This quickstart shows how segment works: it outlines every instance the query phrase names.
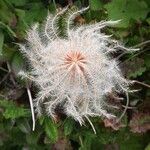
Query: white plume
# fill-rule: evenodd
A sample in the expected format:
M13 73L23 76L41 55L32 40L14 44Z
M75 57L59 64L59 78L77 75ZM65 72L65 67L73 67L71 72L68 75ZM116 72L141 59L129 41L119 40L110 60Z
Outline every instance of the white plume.
M72 21L78 13L82 12L86 10L85 8L79 11L72 13L68 18L66 34L67 38L61 38L57 32L58 28L56 25L56 21L58 20L59 16L63 14L66 8L54 16L49 15L46 20L42 32L39 28L38 24L34 25L27 33L27 43L24 45L20 45L21 50L29 61L32 69L29 73L22 73L22 75L26 77L35 82L39 89L39 94L38 92L37 97L34 101L34 105L36 108L36 110L40 115L41 111L41 106L45 108L46 111L49 116L55 117L55 110L58 105L63 108L65 114L72 117L76 120L82 125L84 121L84 118L88 118L90 116L102 116L110 118L114 115L108 113L105 106L106 104L106 98L107 94L113 91L120 92L127 92L128 90L129 81L124 78L119 68L118 63L115 59L111 57L112 52L116 52L119 48L129 51L131 50L118 44L119 42L111 38L112 37L101 32L101 29L107 26L111 26L119 22L117 21L103 21L90 25L83 25L79 27L73 28L69 27Z

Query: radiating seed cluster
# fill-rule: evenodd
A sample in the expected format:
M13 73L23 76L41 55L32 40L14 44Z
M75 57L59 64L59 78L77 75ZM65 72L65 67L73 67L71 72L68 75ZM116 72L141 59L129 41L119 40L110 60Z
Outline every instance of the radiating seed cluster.
M46 111L48 115L55 117L57 107L61 107L66 115L72 117L76 120L81 124L84 122L84 118L89 119L88 116L103 116L109 118L114 116L106 111L108 106L105 100L108 93L114 92L127 92L129 82L122 75L117 62L115 58L110 55L118 50L131 50L124 47L119 44L109 36L101 32L104 27L113 25L117 23L117 21L103 21L90 25L83 25L75 28L71 27L74 18L81 12L85 11L87 9L83 9L72 13L67 17L66 22L66 33L65 38L60 37L58 33L57 22L58 18L64 13L66 9L65 8L54 16L50 15L49 14L43 26L40 30L37 24L30 29L27 34L27 43L24 45L20 44L20 48L21 50L29 61L31 66L31 71L27 73L22 73L23 76L26 77L35 82L39 89L39 93L37 94L37 98L33 101L36 108L37 113L41 113L42 107Z

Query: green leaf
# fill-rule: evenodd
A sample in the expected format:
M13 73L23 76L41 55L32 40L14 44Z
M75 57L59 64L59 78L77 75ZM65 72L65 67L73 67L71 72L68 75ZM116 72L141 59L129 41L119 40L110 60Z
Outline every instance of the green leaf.
M150 150L150 143L146 146L145 150Z
M13 101L4 100L0 100L0 108L1 106L4 110L2 114L6 119L13 119L22 117L26 117L30 115L30 114L29 110L24 108L20 106L20 107L16 105L15 104Z
M8 108L6 107L10 108L8 107L13 107L14 105L15 104L11 101L5 100L0 100L0 107Z
M150 17L146 19L147 22L150 26Z
M10 3L15 5L16 6L22 6L28 3L29 0L9 0Z
M142 75L146 70L146 67L140 67L142 68L138 68L135 72L131 72L128 76L130 78L137 78L137 77Z
M26 31L29 27L26 21L25 22L25 17L26 13L25 10L19 9L15 9L16 14L18 18L17 22L18 20L16 27L17 31L16 29L16 33L19 39L23 39L26 34Z
M65 122L64 125L64 132L65 136L70 135L73 130L73 129L75 122L74 120L68 118Z
M12 11L13 7L9 5L10 4L6 1L2 0L0 2L0 19L3 23L10 24L11 22L15 17L15 15Z
M83 7L82 6L82 2L79 0L78 0L74 2L74 5L78 7L79 8Z
M1 29L0 31L0 55L2 55L2 51L4 40L4 35Z
M23 18L25 17L25 11L21 9L15 9L16 13L18 17Z
M10 36L17 37L15 32L7 25L2 22L0 22L0 27L4 28L4 30L5 28L9 35L10 33Z
M39 124L42 125L43 125L45 119L44 116L40 116L38 120L39 120Z
M16 52L13 57L11 63L12 68L13 72L17 75L19 71L23 69L24 63L22 55L20 53Z
M11 107L13 108L10 108L6 109L4 113L3 112L3 116L7 119L11 118L12 119L23 117L29 116L30 112L29 114L29 111L23 108Z
M33 145L37 144L40 134L34 131L34 132L29 133L31 134L26 134L26 137L27 143L32 145L35 144Z
M19 132L21 131L16 127L9 129L8 133L9 131L9 134L10 138L11 136L11 141L8 142L10 143L6 146L9 146L11 144L19 145L23 145L25 142L25 136L23 132ZM11 147L7 149L13 149Z
M124 62L124 66L125 70L124 68L125 73L128 78L135 78L142 75L146 70L145 63L144 65L144 60L141 58L135 57L135 54L134 54L130 57L132 58L130 58Z
M130 20L133 19L137 20L144 19L146 18L147 14L149 11L149 10L146 3L145 2L141 0L142 1L136 0L113 0L112 2L108 3L105 7L107 10L108 14L108 18L112 20L121 20L121 22L117 25L120 27L128 27L129 25Z
M79 134L79 139L82 144L80 148L80 150L91 150L91 147L92 143L96 136L94 133L88 130L83 132L83 136L81 137Z
M146 54L146 56L144 58L144 62L147 68L147 70L150 70L150 54Z
M28 120L23 118L24 119L22 119L18 121L17 120L17 125L20 130L24 133L30 133L31 132L31 128L29 124L29 121Z
M149 0L145 0L145 1L150 8L150 1Z
M37 3L30 3L30 7L28 11L27 9L25 12L25 19L24 17L25 21L29 24L32 24L34 22L40 22L44 21L48 11L46 9L43 5L43 4L39 2Z
M104 150L104 146L98 138L95 138L92 142L91 149L94 150Z
M142 136L128 135L130 136L125 138L128 138L122 141L120 140L121 141L118 140L119 143L118 144L120 145L120 149L123 150L128 150L126 149L131 150L143 150L143 146L144 148L143 143Z
M90 9L95 11L103 9L102 8L103 4L101 0L89 0L90 8Z
M15 47L8 47L8 45L3 45L3 48L2 55L0 55L0 59L6 61L6 60L9 61L11 60L13 56L16 51L17 50L13 48Z
M52 120L51 118L45 117L44 123L45 125L45 131L47 135L52 142L56 142L58 138L58 133L56 125Z

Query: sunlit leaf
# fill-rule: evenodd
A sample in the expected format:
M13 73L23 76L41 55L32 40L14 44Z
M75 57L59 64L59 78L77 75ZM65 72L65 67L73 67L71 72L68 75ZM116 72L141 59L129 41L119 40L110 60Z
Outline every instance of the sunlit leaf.
M74 120L70 119L67 119L64 124L64 133L66 136L70 134L71 134L72 130L73 132L74 122L75 124Z
M51 141L52 142L56 142L58 138L58 133L56 125L50 118L46 117L45 118L44 122L45 126L45 131L47 135Z
M150 143L146 146L145 150L150 150Z
M17 75L19 71L21 71L23 69L24 63L22 55L20 53L16 52L13 57L11 63L12 68L13 72Z
M95 11L98 10L102 9L103 3L101 0L89 0L90 8L90 9Z
M7 25L2 22L0 22L0 26L5 29L7 29L5 30L9 33L7 34L10 34L10 36L17 37L15 32Z
M1 29L0 31L0 55L2 55L2 51L4 39L4 35Z
M9 0L10 3L15 5L16 6L22 6L28 3L30 1L28 0Z
M16 106L14 102L13 101L1 100L0 101L0 107L4 109L3 113L1 114L7 119L13 119L17 118L30 116L30 114L29 110L22 107Z
M146 18L147 14L149 11L149 10L146 3L145 2L141 0L142 1L136 0L114 0L112 1L105 6L105 7L107 10L108 14L108 18L112 20L121 20L121 21L118 26L123 27L128 27L129 25L130 20L133 19L137 20L144 19Z

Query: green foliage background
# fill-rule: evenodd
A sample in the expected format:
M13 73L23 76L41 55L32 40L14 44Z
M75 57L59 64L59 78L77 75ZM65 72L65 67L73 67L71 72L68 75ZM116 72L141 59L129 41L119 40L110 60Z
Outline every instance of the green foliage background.
M149 85L142 85L141 83L150 84L150 0L72 0L27 0L0 0L0 149L5 150L54 150L70 150L74 149L85 150L150 150L150 138L148 130L150 127L150 89ZM115 20L121 19L121 21L116 27L106 30L106 32L113 34L115 38L123 42L126 46L139 47L140 51L130 54L125 54L120 59L122 62L121 67L126 77L132 79L140 81L140 83L134 85L134 89L140 89L140 91L135 93L130 94L130 106L134 109L129 109L121 122L127 127L121 128L117 131L104 126L104 122L99 118L95 118L91 119L96 129L97 134L94 134L89 124L81 127L77 122L65 116L61 116L56 122L45 116L36 119L36 130L32 132L32 123L29 103L26 91L26 81L22 81L17 75L18 72L26 66L26 61L19 52L17 44L25 41L26 30L33 24L36 22L42 23L47 15L48 11L51 13L55 13L56 9L70 4L70 8L75 7L81 8L89 5L91 8L77 19L77 24L90 23L104 19ZM36 91L35 87L31 86L32 95L35 95Z

